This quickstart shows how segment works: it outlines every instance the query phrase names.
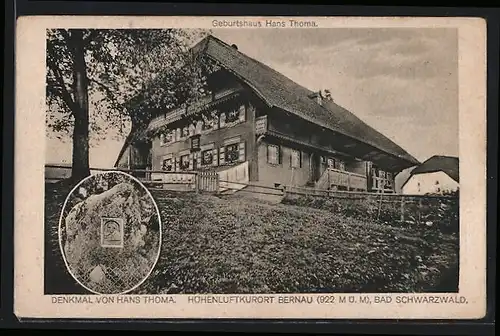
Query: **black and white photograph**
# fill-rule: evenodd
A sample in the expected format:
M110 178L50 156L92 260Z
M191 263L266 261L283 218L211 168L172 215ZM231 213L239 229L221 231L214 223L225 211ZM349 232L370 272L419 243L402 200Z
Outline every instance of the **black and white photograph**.
M65 17L26 17L17 22L16 95L15 304L16 316L25 318L244 319L418 319L481 318L486 312L486 30L484 20L473 18L293 17L211 16Z
M46 71L45 259L45 294L83 294L88 292L68 272L58 241L59 218L69 191L84 178L108 171L122 171L138 179L152 195L161 215L163 241L158 262L148 278L131 293L147 294L368 293L458 293L459 260L458 61L458 34L455 28L421 28L243 29L59 29L47 30ZM77 243L82 251L95 245L94 238L101 234L100 217L80 217L78 224L94 232ZM89 273L104 283L112 280L95 264ZM122 196L118 193L106 196L111 203ZM75 212L82 203L76 203L69 211Z

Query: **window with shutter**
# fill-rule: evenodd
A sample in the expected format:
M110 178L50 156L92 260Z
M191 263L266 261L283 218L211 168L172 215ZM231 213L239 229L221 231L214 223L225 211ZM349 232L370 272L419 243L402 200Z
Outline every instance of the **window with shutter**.
M213 165L214 155L212 148L201 152L202 161L201 162L203 166L209 165Z
M239 157L239 144L237 143L233 144L231 144L226 146L225 151L225 162L228 163L233 163L238 161Z
M240 115L239 109L234 109L227 112L226 111L226 116L225 120L226 124L229 123L233 123L239 120L239 113Z
M180 158L180 164L179 166L180 170L185 170L189 169L191 161L190 158L190 154L185 154L187 155L182 155Z
M168 171L172 171L173 169L172 157L167 157L162 160L162 165L161 170Z
M224 165L225 163L225 148L223 147L222 146L219 150L219 165Z
M245 162L245 142L240 142L239 145L239 161L243 162L244 160Z

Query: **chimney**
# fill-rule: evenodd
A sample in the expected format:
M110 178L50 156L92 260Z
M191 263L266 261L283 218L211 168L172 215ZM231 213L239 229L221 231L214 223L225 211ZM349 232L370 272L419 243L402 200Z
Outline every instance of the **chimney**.
M230 46L236 50L238 50L238 46L235 44L233 44Z
M315 92L309 95L309 98L314 99L315 99L318 104L321 105L322 105L322 97L321 90L316 92Z
M333 100L331 94L330 90L326 89L325 88L323 95L323 97L327 100L331 101Z

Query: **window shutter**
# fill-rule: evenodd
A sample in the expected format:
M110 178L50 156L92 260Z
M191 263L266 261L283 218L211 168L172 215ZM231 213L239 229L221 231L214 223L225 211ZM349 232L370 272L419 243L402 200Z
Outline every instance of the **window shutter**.
M199 168L201 167L202 159L202 152L198 152L196 155L197 167Z
M218 164L217 148L215 148L212 150L213 160L212 165L215 166L219 165Z
M189 170L191 171L193 170L194 160L194 153L191 153L190 156L189 166Z
M214 118L213 123L213 129L215 130L219 128L219 118L217 114L216 114L212 117Z
M239 143L239 161L245 161L245 143L244 141Z
M226 119L226 115L224 112L220 114L220 126L221 128L225 126Z
M222 146L219 150L219 163L220 165L224 165L225 163L225 151L224 153L225 148L223 147Z
M176 156L174 160L175 162L175 171L180 171L179 162L179 158L177 157Z
M239 120L240 122L244 122L245 120L245 105L241 105L239 109Z
M278 164L282 164L282 147L280 146L276 147L278 148L277 152L278 158Z

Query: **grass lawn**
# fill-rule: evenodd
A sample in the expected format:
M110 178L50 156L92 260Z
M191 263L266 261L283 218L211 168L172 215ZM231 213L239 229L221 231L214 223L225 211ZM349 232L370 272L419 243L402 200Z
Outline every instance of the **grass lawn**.
M163 231L162 253L153 273L135 292L139 294L152 293L246 293L341 292L398 292L457 291L458 271L458 234L444 234L433 228L398 228L351 218L325 210L282 204L271 204L234 195L221 198L214 196L161 191L153 193L161 212ZM48 286L60 288L59 283L65 283L68 290L75 284L65 273L65 269L54 241L54 227L57 236L58 215L46 213L49 243L46 270L53 279L63 277L67 280L58 280L58 285ZM47 193L49 211L59 213L62 202L57 197L58 192ZM56 291L45 286L47 293Z

